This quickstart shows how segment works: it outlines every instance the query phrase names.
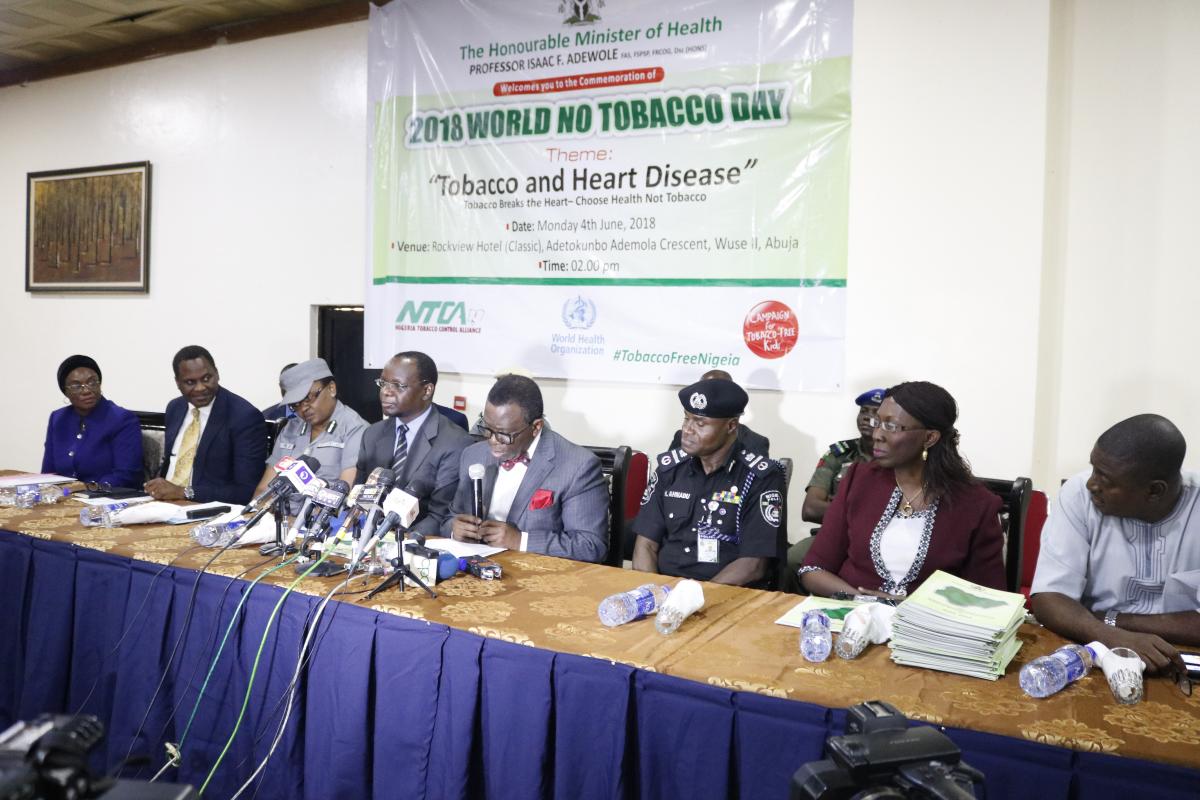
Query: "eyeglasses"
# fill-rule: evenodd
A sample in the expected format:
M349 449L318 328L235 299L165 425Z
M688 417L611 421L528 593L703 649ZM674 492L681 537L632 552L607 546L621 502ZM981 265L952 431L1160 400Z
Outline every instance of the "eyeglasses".
M873 429L881 429L889 433L920 430L926 430L926 426L906 426L900 425L890 420L884 421L876 417L869 418L868 425Z
M114 488L110 482L93 482L89 481L84 483L86 491L91 492L109 492Z
M532 428L535 423L531 423L520 430L509 433L496 431L486 426L481 425L478 430L485 440L489 439L494 437L498 443L506 445L512 444L518 436Z
M315 391L311 393L303 399L295 403L288 404L288 406L293 412L298 411L301 406L315 403L322 393L330 384L324 384Z
M80 394L86 389L95 392L101 385L99 381L94 379L90 379L82 383L76 382L68 383L64 386L67 392L73 394Z
M419 381L414 384L406 384L392 381L388 381L378 377L374 382L377 387L382 391L391 391L392 393L399 394L403 393L414 387L426 384L429 381Z

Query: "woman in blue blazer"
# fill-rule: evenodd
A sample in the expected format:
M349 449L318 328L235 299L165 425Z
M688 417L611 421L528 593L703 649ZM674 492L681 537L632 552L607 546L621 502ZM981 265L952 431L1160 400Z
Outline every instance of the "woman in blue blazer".
M84 355L72 355L62 362L57 371L58 385L69 405L50 414L41 471L77 478L82 481L109 484L114 487L140 488L143 483L143 453L140 427L136 415L104 397L101 392L101 370L93 359Z

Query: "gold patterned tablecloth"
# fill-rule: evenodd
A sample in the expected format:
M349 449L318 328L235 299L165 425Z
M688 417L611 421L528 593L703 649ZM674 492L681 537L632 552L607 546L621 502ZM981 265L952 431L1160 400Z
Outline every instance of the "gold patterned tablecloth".
M647 574L531 554L507 552L495 557L505 570L502 581L486 582L464 575L438 584L436 601L422 592L389 590L367 601L362 594L346 596L346 602L525 645L608 660L716 686L839 708L873 699L886 699L914 719L1029 740L1084 751L1108 753L1200 768L1200 692L1188 699L1166 678L1147 678L1145 700L1135 706L1117 706L1099 670L1057 695L1040 701L1025 697L1016 680L1020 665L1061 645L1063 640L1038 626L1025 625L1018 634L1025 643L1005 677L994 682L892 664L886 646L872 646L858 660L809 663L798 652L799 631L773 623L800 599L792 595L704 584L706 605L672 636L660 636L649 619L610 629L600 623L595 610L601 598L651 580ZM68 502L34 509L0 508L0 528L104 551L147 562L199 569L215 554L211 549L191 547L187 526L139 526L132 528L82 528L78 521L80 503ZM225 552L208 571L233 577L265 561L254 546ZM295 590L324 596L340 578L305 578ZM284 587L296 578L288 569L264 579ZM373 576L347 588L368 589L381 579Z

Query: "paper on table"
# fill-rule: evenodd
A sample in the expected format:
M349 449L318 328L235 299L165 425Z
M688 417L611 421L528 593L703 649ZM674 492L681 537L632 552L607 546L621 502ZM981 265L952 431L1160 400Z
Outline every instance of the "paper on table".
M0 489L32 484L58 484L74 482L76 478L44 473L22 473L20 474L0 477Z
M119 503L134 504L146 502L153 499L150 495L140 495L116 499L109 497L85 497L80 494L76 493L71 495L71 499L90 506L104 506Z
M830 628L832 632L836 633L841 631L846 614L856 607L863 604L861 601L849 600L838 600L817 596L809 596L775 621L775 623L797 628L802 628L802 619L805 612L811 610L822 610L830 617Z
M426 546L435 549L446 551L457 557L477 556L486 557L504 551L505 548L492 547L487 545L464 542L448 538L434 537L429 537L426 542Z

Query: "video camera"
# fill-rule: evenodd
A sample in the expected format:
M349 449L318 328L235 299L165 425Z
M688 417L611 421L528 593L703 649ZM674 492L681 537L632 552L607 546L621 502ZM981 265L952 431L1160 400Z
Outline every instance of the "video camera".
M975 800L974 784L982 784L984 775L961 760L961 751L946 735L931 726L909 727L907 718L891 704L876 700L853 706L847 710L846 735L829 737L825 751L831 758L805 764L792 775L790 800L873 800L887 798L935 798L939 800Z
M0 800L68 800L94 798L105 800L190 800L198 796L189 785L92 778L87 767L88 754L102 740L104 727L98 718L88 715L56 715L44 714L29 722L17 722L0 734Z

